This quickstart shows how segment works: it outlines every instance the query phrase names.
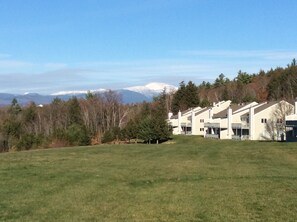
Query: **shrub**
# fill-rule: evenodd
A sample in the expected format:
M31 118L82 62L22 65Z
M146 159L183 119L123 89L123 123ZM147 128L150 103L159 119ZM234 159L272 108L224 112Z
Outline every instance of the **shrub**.
M67 140L69 141L71 145L90 145L91 139L85 127L77 124L71 124L66 131Z
M8 145L8 141L3 139L0 139L0 154L1 152L5 152L9 151Z
M105 143L111 142L117 140L121 140L125 139L125 138L122 131L121 131L119 127L114 127L113 129L109 130L104 133L102 138L102 142Z
M24 134L17 143L16 146L17 150L28 150L33 148L34 147L38 147L42 142L42 138L41 136L37 136L33 134Z

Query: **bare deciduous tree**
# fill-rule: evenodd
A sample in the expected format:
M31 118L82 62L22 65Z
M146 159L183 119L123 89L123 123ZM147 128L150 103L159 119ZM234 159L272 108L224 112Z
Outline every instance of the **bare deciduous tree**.
M267 122L266 126L265 127L267 134L267 136L261 136L265 139L274 140L280 140L284 138L282 138L285 134L285 117L289 115L293 114L294 108L294 106L289 103L285 101L280 101L277 105L274 111L272 112L271 117Z

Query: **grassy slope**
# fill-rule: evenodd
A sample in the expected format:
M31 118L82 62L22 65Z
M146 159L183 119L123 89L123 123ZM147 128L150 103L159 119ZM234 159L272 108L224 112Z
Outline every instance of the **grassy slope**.
M97 147L57 149L0 154L0 221L146 221L258 221L297 221L297 150L296 143L275 143L222 141L206 140L195 137L177 137L177 144L171 145L106 145Z

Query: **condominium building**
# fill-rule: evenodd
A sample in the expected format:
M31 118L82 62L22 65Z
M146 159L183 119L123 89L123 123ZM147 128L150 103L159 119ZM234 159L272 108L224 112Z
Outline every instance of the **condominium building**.
M268 140L272 139L277 140L284 140L287 136L289 140L293 138L297 140L297 112L296 110L297 102L295 102L295 112L294 116L294 106L283 100L281 101L267 102L261 103L253 102L245 104L231 104L231 101L222 101L218 103L214 103L212 106L203 108L198 107L181 112L174 116L170 112L168 118L168 123L173 127L173 134L183 134L200 135L207 138L226 139L249 140ZM287 116L285 120L283 116Z

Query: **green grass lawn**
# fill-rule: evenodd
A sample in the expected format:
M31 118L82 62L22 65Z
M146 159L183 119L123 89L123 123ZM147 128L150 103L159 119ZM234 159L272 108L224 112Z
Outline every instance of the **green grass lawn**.
M297 143L291 143L220 141L203 139L198 137L181 136L175 138L176 144L150 145L105 145L90 147L81 147L32 151L0 154L0 221L297 221Z

